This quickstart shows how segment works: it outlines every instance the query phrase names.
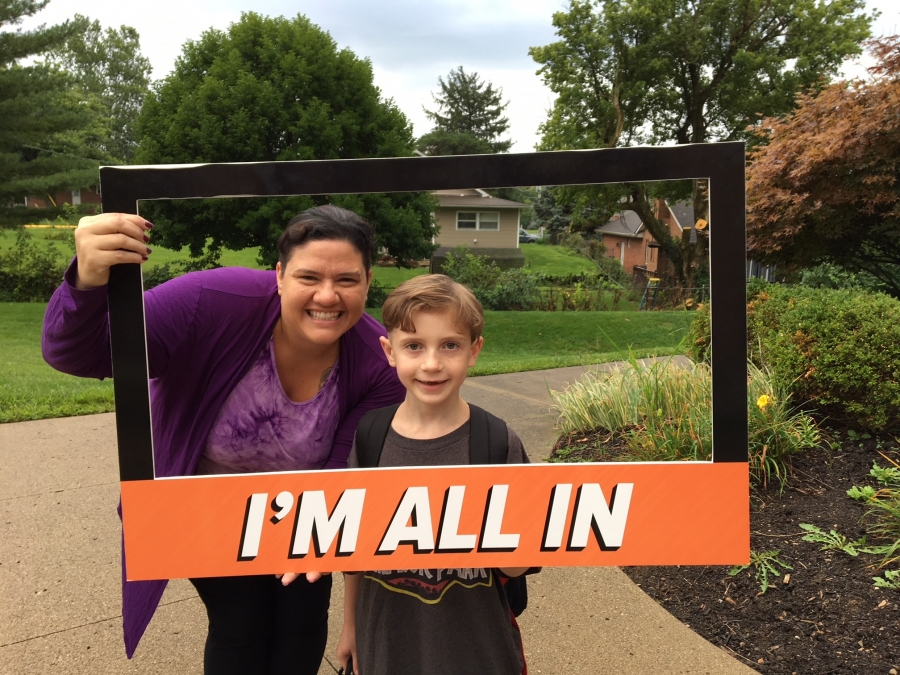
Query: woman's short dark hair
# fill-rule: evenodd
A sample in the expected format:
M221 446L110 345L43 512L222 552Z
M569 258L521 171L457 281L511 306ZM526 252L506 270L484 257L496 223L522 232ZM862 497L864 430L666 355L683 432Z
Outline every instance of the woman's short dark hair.
M361 254L366 274L370 271L374 252L375 233L370 223L350 210L332 205L325 205L307 209L293 218L279 237L277 243L282 275L295 249L311 241L328 240L347 241Z

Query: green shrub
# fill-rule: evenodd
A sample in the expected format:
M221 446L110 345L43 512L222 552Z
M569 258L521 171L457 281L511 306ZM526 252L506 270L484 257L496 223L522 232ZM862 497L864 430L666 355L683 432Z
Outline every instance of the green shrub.
M381 308L390 292L390 289L380 284L377 280L373 278L369 287L368 293L365 304L366 308Z
M537 309L540 300L539 287L541 276L521 268L517 268L501 271L499 267L486 256L474 255L468 247L463 245L455 248L449 252L443 265L443 273L470 289L486 310L508 311Z
M169 262L147 268L142 269L143 286L145 290L151 289L176 277L191 272L218 268L223 266L219 262L221 253L220 249L210 249L198 257L180 261Z
M475 289L474 292L485 309L500 311L526 311L536 309L540 301L539 285L540 281L540 275L533 274L521 268L515 268L501 272L492 286Z
M13 246L5 252L0 252L0 302L45 302L49 300L54 291L61 282L68 260L50 243L38 244L27 230L19 227Z
M858 290L839 290L823 288L789 287L752 280L748 287L748 351L755 364L769 371L777 386L801 403L808 403L824 414L876 430L896 427L900 418L900 301L886 295ZM691 358L698 362L710 362L709 305L698 311L690 330L688 348Z
M468 287L477 294L476 289L490 288L497 280L501 273L500 268L486 256L478 256L473 254L468 246L462 245L456 247L447 253L446 259L442 267L442 272L454 280Z
M827 262L802 271L799 275L799 285L814 288L847 289L859 289L874 292L884 291L884 284L867 272L851 272L832 263Z
M876 430L897 426L900 415L900 301L886 295L861 291L803 288L772 285L755 293L748 304L749 340L751 354L754 361L770 370L776 383L801 401L810 402L818 409L830 415Z

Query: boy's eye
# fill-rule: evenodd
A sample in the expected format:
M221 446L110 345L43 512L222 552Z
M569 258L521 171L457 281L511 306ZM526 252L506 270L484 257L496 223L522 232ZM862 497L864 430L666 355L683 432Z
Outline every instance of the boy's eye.
M445 344L445 349L451 350L455 350L459 348L459 344L454 342L449 342Z
M406 348L411 351L418 351L421 349L421 345L420 345L416 343L409 343Z

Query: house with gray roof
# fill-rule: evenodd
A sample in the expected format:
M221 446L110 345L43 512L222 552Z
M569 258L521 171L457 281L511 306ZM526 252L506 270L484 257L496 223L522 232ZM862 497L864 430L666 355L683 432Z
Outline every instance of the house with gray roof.
M434 214L439 231L434 241L439 246L434 258L443 259L448 251L459 245L468 245L477 255L486 255L496 262L501 268L518 267L524 266L524 257L519 248L519 231L522 209L531 208L527 204L494 197L480 189L464 189L440 190L433 193L440 204Z
M668 262L664 254L637 213L629 209L623 209L596 230L602 237L608 256L619 260L625 270L630 274L643 277L665 275ZM653 207L657 218L668 226L671 235L680 239L684 230L694 227L694 213L692 205L683 202L670 205L665 199L658 199Z

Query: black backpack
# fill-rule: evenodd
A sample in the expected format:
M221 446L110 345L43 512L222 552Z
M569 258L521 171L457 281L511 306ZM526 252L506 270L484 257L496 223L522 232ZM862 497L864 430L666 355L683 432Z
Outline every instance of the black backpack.
M469 404L470 412L470 438L469 456L470 464L506 464L508 457L508 432L506 423L502 420L475 405ZM360 468L378 467L386 437L395 414L400 404L370 411L363 416L356 431L355 444ZM525 574L518 577L507 578L504 586L510 608L515 616L519 616L527 607L527 588Z

